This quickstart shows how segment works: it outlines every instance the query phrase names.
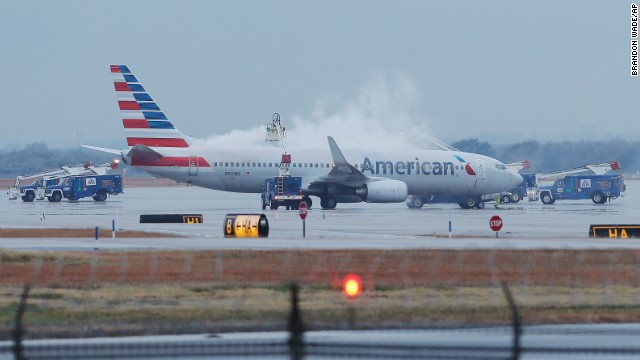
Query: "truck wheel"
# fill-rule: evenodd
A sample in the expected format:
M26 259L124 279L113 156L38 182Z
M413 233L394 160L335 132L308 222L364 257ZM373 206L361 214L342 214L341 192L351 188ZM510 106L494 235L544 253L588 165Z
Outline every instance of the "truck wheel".
M422 208L424 204L422 198L418 197L417 196L414 200L414 207L417 208Z
M518 203L521 199L519 194L515 193L513 194L512 195L510 201L513 203Z
M544 193L543 195L542 193L541 199L542 203L548 205L553 204L555 201L556 200L552 198L550 193Z
M51 202L60 202L62 198L62 196L60 192L56 191L47 199Z
M601 192L597 191L592 194L592 201L596 204L603 204L606 202L606 198Z
M485 207L485 203L482 201L478 201L478 203L476 205L477 209L483 209Z
M22 200L26 202L33 202L35 198L35 195L33 191L27 191L23 197L22 195Z
M511 201L511 197L508 195L503 195L501 199L502 203L510 203Z
M107 193L106 192L104 189L100 189L97 193L95 197L95 201L100 201L98 202L105 201L107 197Z

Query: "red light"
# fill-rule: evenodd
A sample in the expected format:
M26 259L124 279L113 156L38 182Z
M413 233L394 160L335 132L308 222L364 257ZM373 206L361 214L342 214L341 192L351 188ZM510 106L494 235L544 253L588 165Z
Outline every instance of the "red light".
M343 280L343 291L345 295L349 298L357 298L360 294L362 289L361 280L359 276L354 274L348 274Z

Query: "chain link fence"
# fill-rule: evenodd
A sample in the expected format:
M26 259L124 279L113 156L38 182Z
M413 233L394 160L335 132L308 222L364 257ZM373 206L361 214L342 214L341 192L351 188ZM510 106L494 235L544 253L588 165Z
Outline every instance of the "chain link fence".
M431 250L239 251L32 252L3 251L0 257L0 358L6 353L16 359L108 357L112 358L204 356L237 357L270 356L300 359L305 357L364 358L454 358L517 358L523 353L599 353L640 356L640 348L618 347L546 348L542 346L523 346L520 340L523 334L535 332L536 324L579 324L583 327L547 331L574 335L584 333L588 323L635 323L640 317L640 252L633 250ZM200 341L182 342L178 345L161 342L116 344L48 342L39 339L88 339L100 337L151 335L249 333L282 332L275 340ZM507 343L489 346L460 342L460 334L492 334L499 332L510 339ZM342 292L342 278L353 272L362 278L362 293L357 299L347 299ZM350 334L365 333L362 337L349 342L327 342L310 335L324 331L341 331L348 340ZM411 334L415 331L434 332L445 331L456 343L423 341ZM416 341L384 340L375 335L390 332Z

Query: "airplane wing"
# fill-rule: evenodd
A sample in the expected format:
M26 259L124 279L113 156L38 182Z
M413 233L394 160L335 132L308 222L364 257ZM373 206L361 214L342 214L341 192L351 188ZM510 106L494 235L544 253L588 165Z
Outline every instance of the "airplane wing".
M353 187L362 185L372 180L350 164L348 163L335 141L331 136L328 136L328 140L333 159L334 166L328 174L317 177L312 181L310 182L309 186L319 185L338 184Z

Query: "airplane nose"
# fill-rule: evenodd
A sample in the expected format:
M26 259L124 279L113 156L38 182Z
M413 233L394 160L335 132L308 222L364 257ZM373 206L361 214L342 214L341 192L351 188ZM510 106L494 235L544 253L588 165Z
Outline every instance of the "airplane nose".
M523 177L519 174L515 172L513 172L512 176L512 180L516 183L514 184L520 185L523 181Z

